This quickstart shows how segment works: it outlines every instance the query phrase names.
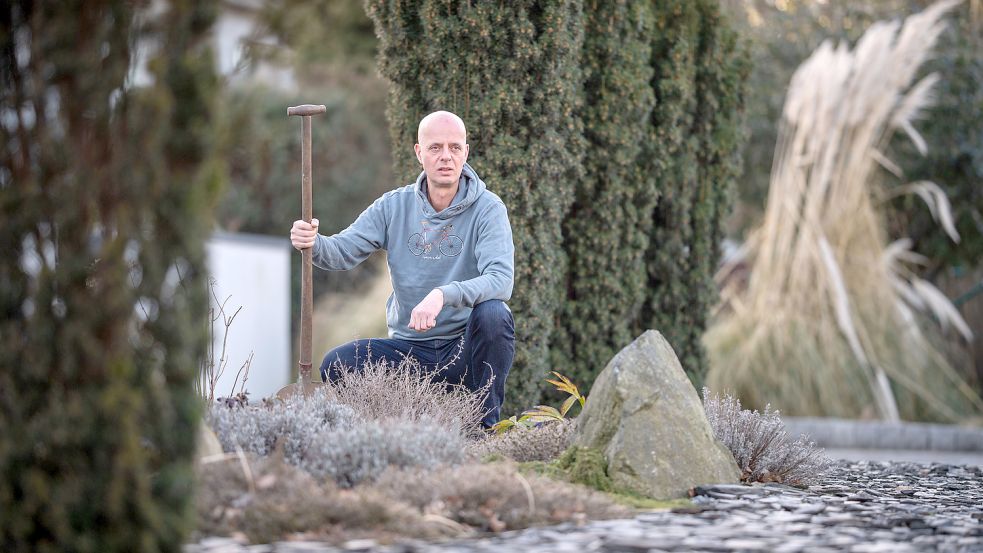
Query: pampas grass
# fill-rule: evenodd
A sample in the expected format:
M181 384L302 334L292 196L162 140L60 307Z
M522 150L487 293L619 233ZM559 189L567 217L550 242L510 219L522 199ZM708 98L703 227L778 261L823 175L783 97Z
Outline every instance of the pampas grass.
M746 289L724 288L721 305L704 338L712 364L706 383L713 389L730 391L756 409L771 403L787 414L949 420L965 419L983 412L983 403L934 346L941 326L972 336L957 310L930 284L915 277L909 266L921 260L902 242L888 244L881 204L890 194L918 193L955 240L948 203L938 186L923 182L882 190L889 173L903 174L885 153L892 135L903 131L924 154L928 146L914 124L933 99L934 74L915 82L916 74L944 28L943 16L960 2L946 0L900 22L878 22L871 26L852 50L845 44L824 43L795 72L786 98L763 223L750 234L746 248L750 276Z

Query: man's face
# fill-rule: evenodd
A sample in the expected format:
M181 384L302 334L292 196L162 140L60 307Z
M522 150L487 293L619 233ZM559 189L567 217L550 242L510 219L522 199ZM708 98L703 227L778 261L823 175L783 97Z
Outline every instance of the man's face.
M466 132L461 122L450 117L436 117L422 124L418 135L419 143L415 145L415 151L418 159L422 165L429 184L438 188L450 188L457 184L468 156L469 149L466 140Z

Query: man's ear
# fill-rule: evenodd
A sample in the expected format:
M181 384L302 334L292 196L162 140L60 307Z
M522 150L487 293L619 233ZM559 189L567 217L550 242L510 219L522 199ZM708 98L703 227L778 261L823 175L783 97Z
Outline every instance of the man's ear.
M466 162L468 158L469 152L469 144L465 143L464 148L465 153L464 158L464 162Z
M415 144L414 146L414 150L419 163L423 165L422 155L421 154L422 150L420 144Z

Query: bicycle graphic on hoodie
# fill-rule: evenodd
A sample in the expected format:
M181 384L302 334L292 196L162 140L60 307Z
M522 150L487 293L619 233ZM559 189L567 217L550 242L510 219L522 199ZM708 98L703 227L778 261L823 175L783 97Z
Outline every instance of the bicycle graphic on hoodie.
M428 241L428 237L433 230L429 228L429 222L426 220L421 221L422 232L415 233L409 237L407 245L409 249L414 255L419 256L429 253L433 250L435 242L438 251L444 256L453 257L461 253L463 246L463 241L459 236L450 233L453 231L453 225L448 225L436 233L433 240Z

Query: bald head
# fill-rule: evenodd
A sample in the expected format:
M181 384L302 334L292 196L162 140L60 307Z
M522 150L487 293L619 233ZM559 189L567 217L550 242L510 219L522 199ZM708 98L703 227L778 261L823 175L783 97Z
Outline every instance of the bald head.
M418 128L418 144L424 144L424 137L430 129L437 127L442 129L449 126L454 127L462 133L465 143L466 141L466 128L462 119L452 112L444 111L437 111L429 114L420 121Z
M450 193L455 191L469 152L464 122L455 114L445 111L438 111L428 115L421 120L418 130L418 143L413 147L426 175L428 183L431 187L444 188Z

